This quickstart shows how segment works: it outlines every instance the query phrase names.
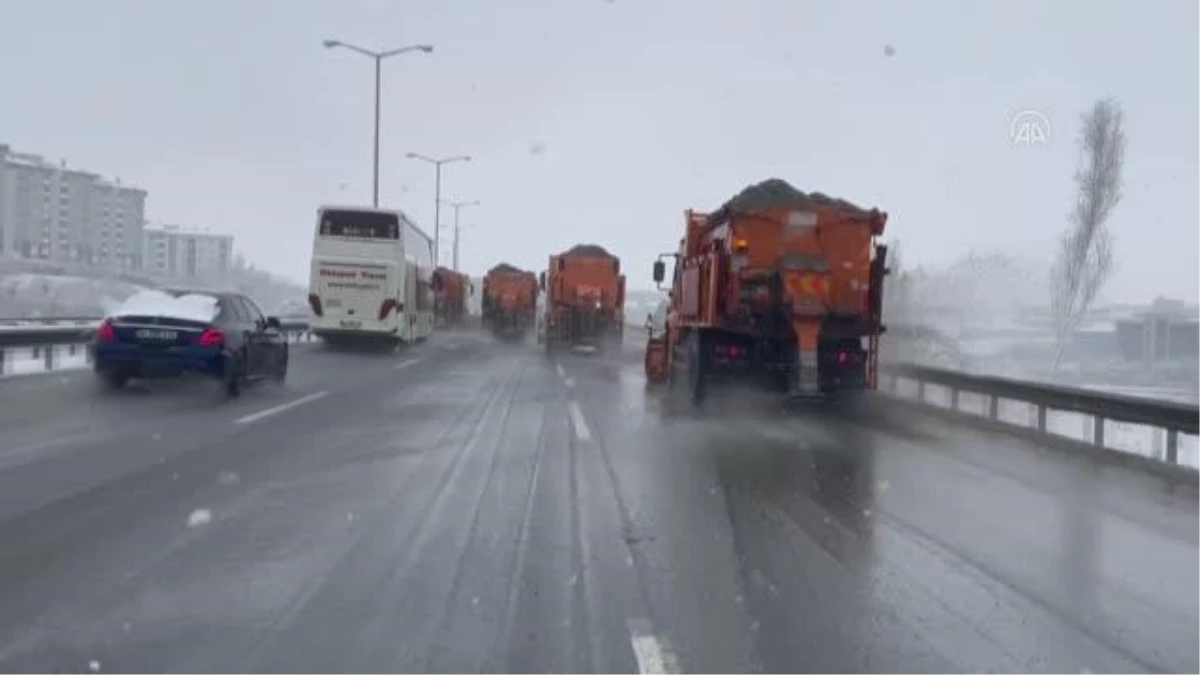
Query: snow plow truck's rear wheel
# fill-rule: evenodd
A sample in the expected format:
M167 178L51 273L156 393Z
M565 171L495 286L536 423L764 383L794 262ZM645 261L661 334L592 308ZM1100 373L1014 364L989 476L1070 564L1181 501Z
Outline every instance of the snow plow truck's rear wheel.
M704 402L707 392L707 352L705 348L707 342L701 332L693 332L688 336L686 351L688 393L691 405L699 408Z

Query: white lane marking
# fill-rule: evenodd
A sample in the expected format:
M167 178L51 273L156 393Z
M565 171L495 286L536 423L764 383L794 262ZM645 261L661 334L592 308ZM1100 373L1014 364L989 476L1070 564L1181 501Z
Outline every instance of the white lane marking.
M565 371L561 363L556 363L556 368L558 375L562 378L566 377Z
M670 650L666 648L654 633L649 621L640 618L627 620L627 625L631 638L631 643L640 673L647 674L655 673L660 674L680 672L677 660Z
M264 418L290 409L319 399L327 395L329 391L318 391L286 403L282 404L254 413L247 415L236 420L234 424L246 424L254 422Z
M566 387L570 388L574 386L574 379L570 377L566 377L564 381L566 386Z
M583 441L591 441L591 434L578 403L571 401L569 404L570 415L575 434L578 440Z
M411 358L413 359L407 359L396 364L394 367L395 370L401 370L413 365L419 361L419 359Z
M106 437L93 433L79 433L37 442L33 444L13 449L4 449L0 457L0 468L11 463L16 464L27 460L42 452L70 445L74 443L90 441L94 442Z

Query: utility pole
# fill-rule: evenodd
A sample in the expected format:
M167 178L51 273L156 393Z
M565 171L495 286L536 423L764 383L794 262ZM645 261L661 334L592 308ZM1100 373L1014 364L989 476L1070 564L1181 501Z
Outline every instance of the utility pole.
M459 217L460 209L465 206L479 206L479 200L475 200L470 202L444 202L446 205L451 206L454 210L453 246L452 253L452 269L457 272L459 267L460 218Z

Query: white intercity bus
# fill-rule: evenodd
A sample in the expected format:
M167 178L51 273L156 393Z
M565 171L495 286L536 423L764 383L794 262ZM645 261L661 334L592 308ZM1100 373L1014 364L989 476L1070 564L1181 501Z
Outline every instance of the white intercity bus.
M434 267L432 240L401 211L363 207L326 205L319 207L312 256L309 300L312 332L329 343L370 342L410 343L424 340L433 333L434 317L431 278Z

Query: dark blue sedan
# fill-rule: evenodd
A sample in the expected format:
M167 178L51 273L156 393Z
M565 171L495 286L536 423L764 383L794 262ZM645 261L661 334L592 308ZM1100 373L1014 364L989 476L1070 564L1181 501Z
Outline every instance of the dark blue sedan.
M171 377L193 372L219 380L228 396L238 396L246 383L265 380L281 383L285 380L288 366L288 344L278 317L266 317L249 297L235 293L172 289L167 291L147 291L136 295L99 325L91 346L95 373L108 387L121 388L131 378Z

